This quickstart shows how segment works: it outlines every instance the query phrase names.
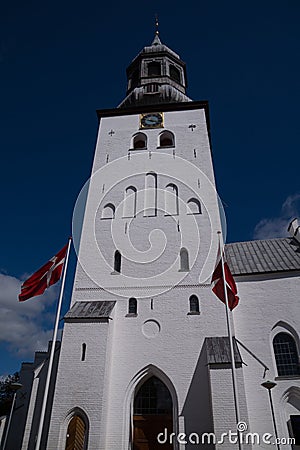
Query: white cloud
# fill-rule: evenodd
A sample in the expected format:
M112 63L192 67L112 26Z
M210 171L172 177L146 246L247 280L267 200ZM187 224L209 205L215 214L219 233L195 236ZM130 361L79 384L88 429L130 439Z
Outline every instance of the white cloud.
M255 239L267 239L280 237L284 237L288 235L287 228L291 220L295 218L300 216L300 194L299 193L292 195L288 196L281 208L281 212L279 216L271 218L265 218L260 221L255 227L253 237Z
M33 358L34 352L38 350L42 351L47 349L48 343L52 336L52 325L54 321L53 312L50 315L51 320L49 324L49 308L57 298L58 289L58 285L53 286L45 291L43 296L33 298L21 303L17 300L22 281L14 277L0 273L0 304L1 308L0 321L0 340L8 345L8 350L15 356Z

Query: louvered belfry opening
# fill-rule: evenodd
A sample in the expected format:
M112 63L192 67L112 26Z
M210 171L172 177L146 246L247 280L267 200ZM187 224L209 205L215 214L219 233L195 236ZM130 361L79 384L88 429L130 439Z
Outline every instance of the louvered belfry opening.
M86 426L82 418L78 415L74 415L70 421L68 426L67 435L66 445L65 450L85 450L86 434Z

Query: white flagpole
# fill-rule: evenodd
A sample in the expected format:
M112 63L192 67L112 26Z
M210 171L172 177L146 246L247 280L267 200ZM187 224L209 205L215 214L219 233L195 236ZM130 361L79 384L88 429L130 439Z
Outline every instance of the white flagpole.
M59 298L57 308L55 323L53 333L52 342L46 381L41 412L39 425L37 437L36 441L35 450L39 450L41 442L43 428L47 403L53 363L57 336L61 309L64 291L64 288L67 270L69 256L72 239L73 238L69 238L67 250L64 264L62 280L60 290Z
M232 380L234 400L236 422L237 426L240 421L239 407L238 402L238 397L236 380L235 365L234 350L232 333L229 314L229 310L227 288L224 267L224 246L221 232L218 230L219 238L219 244L221 255L222 276L223 276L224 289L225 301L226 317L228 336L229 341L230 345L231 367L232 373ZM238 438L238 446L239 450L242 450L240 435L239 431L237 428Z

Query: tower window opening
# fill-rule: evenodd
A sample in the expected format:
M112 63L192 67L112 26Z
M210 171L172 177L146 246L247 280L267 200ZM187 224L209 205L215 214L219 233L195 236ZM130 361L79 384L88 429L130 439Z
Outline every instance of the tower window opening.
M130 87L131 89L137 86L139 81L139 71L137 68L132 74L130 80L131 80Z
M103 207L101 219L114 219L115 215L115 207L112 203L108 203Z
M137 315L137 299L135 298L130 298L128 304L128 314L131 315Z
M132 218L136 216L136 211L137 189L133 186L129 186L125 191L124 205L123 210L123 217L128 218Z
M200 313L199 304L199 300L197 296L195 295L191 295L189 299L190 307L190 311L188 311L192 314L198 314Z
M188 200L187 205L187 213L188 215L192 215L201 214L201 205L199 200L195 198L192 198Z
M144 216L149 217L156 216L157 214L157 177L156 173L152 172L150 172L146 174L145 186L144 209Z
M178 189L178 188L175 184L171 183L166 186L165 195L165 215L178 215L179 213Z
M181 82L180 71L174 65L170 65L169 69L170 71L170 75L171 79L180 84Z
M116 249L114 256L114 272L116 273L120 273L121 271L121 253L117 250Z
M159 147L173 147L175 144L174 134L169 131L164 131L160 134L159 139Z
M180 253L180 267L179 271L182 272L188 272L189 270L189 259L188 250L185 248L181 248Z
M161 64L158 62L152 62L148 64L148 76L151 77L160 76L161 74Z
M273 344L274 351L278 375L279 376L300 375L299 359L296 344L294 339L291 335L287 333L281 332L274 337Z
M132 148L135 149L146 149L147 147L147 136L143 133L138 133L133 137Z
M81 360L81 361L85 361L86 355L86 343L83 343L82 345Z

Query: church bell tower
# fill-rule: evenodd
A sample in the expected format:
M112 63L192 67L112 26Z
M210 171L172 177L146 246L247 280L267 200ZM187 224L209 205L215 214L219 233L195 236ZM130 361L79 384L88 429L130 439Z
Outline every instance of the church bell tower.
M136 56L127 69L128 82L126 96L116 109L98 110L99 128L91 177L78 198L74 211L73 226L74 243L78 258L70 309L66 315L47 448L51 450L71 448L76 439L81 443L80 449L129 450L184 449L184 445L170 435L195 432L199 434L221 427L222 417L214 416L214 410L219 407L217 397L211 397L212 383L218 384L218 373L209 374L208 338L226 336L225 324L211 289L210 281L218 251L217 233L221 225L211 154L208 107L207 101L192 101L186 94L187 81L185 64L178 54L162 43L157 31L153 41Z
M161 42L157 30L152 45L144 47L142 51L136 56L127 69L127 79L128 79L126 96L119 106L121 108L140 105L148 105L164 103L184 102L191 101L186 94L187 80L185 64L175 52Z

